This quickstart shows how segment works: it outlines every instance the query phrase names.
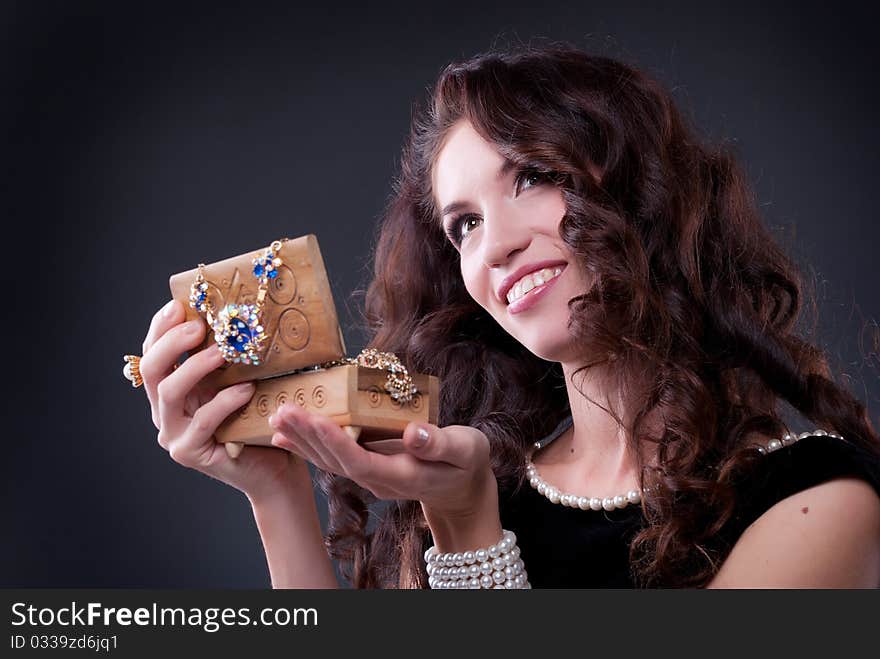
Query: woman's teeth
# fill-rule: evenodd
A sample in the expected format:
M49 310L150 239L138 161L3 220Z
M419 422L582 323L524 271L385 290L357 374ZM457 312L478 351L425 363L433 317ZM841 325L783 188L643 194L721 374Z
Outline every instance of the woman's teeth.
M507 293L507 300L509 304L515 301L537 286L539 286L553 279L562 272L562 268L558 267L554 268L546 268L539 271L528 274L521 278Z

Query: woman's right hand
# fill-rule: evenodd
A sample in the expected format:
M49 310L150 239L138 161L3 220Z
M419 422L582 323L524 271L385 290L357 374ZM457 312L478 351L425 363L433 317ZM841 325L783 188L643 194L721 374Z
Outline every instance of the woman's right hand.
M287 451L273 447L247 446L236 459L230 458L224 446L215 440L214 433L222 421L249 401L255 390L254 383L243 383L216 391L199 383L205 376L225 363L218 346L214 345L189 356L175 371L174 366L182 353L193 350L203 341L207 325L202 319L185 322L185 313L181 302L173 300L154 315L144 343L140 371L151 407L153 423L159 431L158 442L176 462L218 479L245 493L252 501L280 492L289 492L291 486L307 484L311 488L310 477L306 463Z

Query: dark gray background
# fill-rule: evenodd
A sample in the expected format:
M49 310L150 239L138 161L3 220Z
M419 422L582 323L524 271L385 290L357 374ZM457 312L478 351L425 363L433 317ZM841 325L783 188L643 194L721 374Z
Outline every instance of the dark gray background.
M174 464L158 446L143 392L134 392L121 376L122 354L139 350L151 316L169 298L168 275L267 244L276 237L318 234L351 355L364 346L353 292L366 283L369 241L386 199L415 98L420 98L446 63L512 40L560 39L632 62L663 80L706 136L735 142L769 223L799 261L815 272L820 304L819 338L877 421L880 404L876 347L861 344L880 314L876 282L878 136L876 126L877 12L842 3L816 8L780 3L777 8L669 3L651 9L619 1L585 3L410 3L407 8L252 4L246 11L180 4L119 8L116 3L6 2L0 15L0 117L3 128L3 223L10 265L4 271L6 374L5 541L0 543L0 586L261 587L270 585L261 546L246 498L231 488Z

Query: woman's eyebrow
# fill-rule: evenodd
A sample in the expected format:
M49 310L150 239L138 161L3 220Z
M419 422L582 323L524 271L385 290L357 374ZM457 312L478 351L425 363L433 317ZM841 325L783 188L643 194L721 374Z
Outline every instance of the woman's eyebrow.
M500 181L513 169L516 167L516 163L506 158L496 173L496 180ZM457 211L466 206L467 206L467 202L461 201L454 201L443 208L440 214L441 221L447 215Z

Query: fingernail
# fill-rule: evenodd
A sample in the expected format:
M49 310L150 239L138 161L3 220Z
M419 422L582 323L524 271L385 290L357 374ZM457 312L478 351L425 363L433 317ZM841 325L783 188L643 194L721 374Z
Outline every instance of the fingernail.
M171 316L173 312L174 308L174 304L175 300L172 299L164 306L163 311L163 316L167 318Z
M254 389L255 387L254 383L250 382L244 382L246 383L241 383L235 386L236 393L243 393L248 392Z
M424 446L427 442L429 438L429 431L422 427L419 427L417 431L417 436L414 442L415 447L420 447Z

